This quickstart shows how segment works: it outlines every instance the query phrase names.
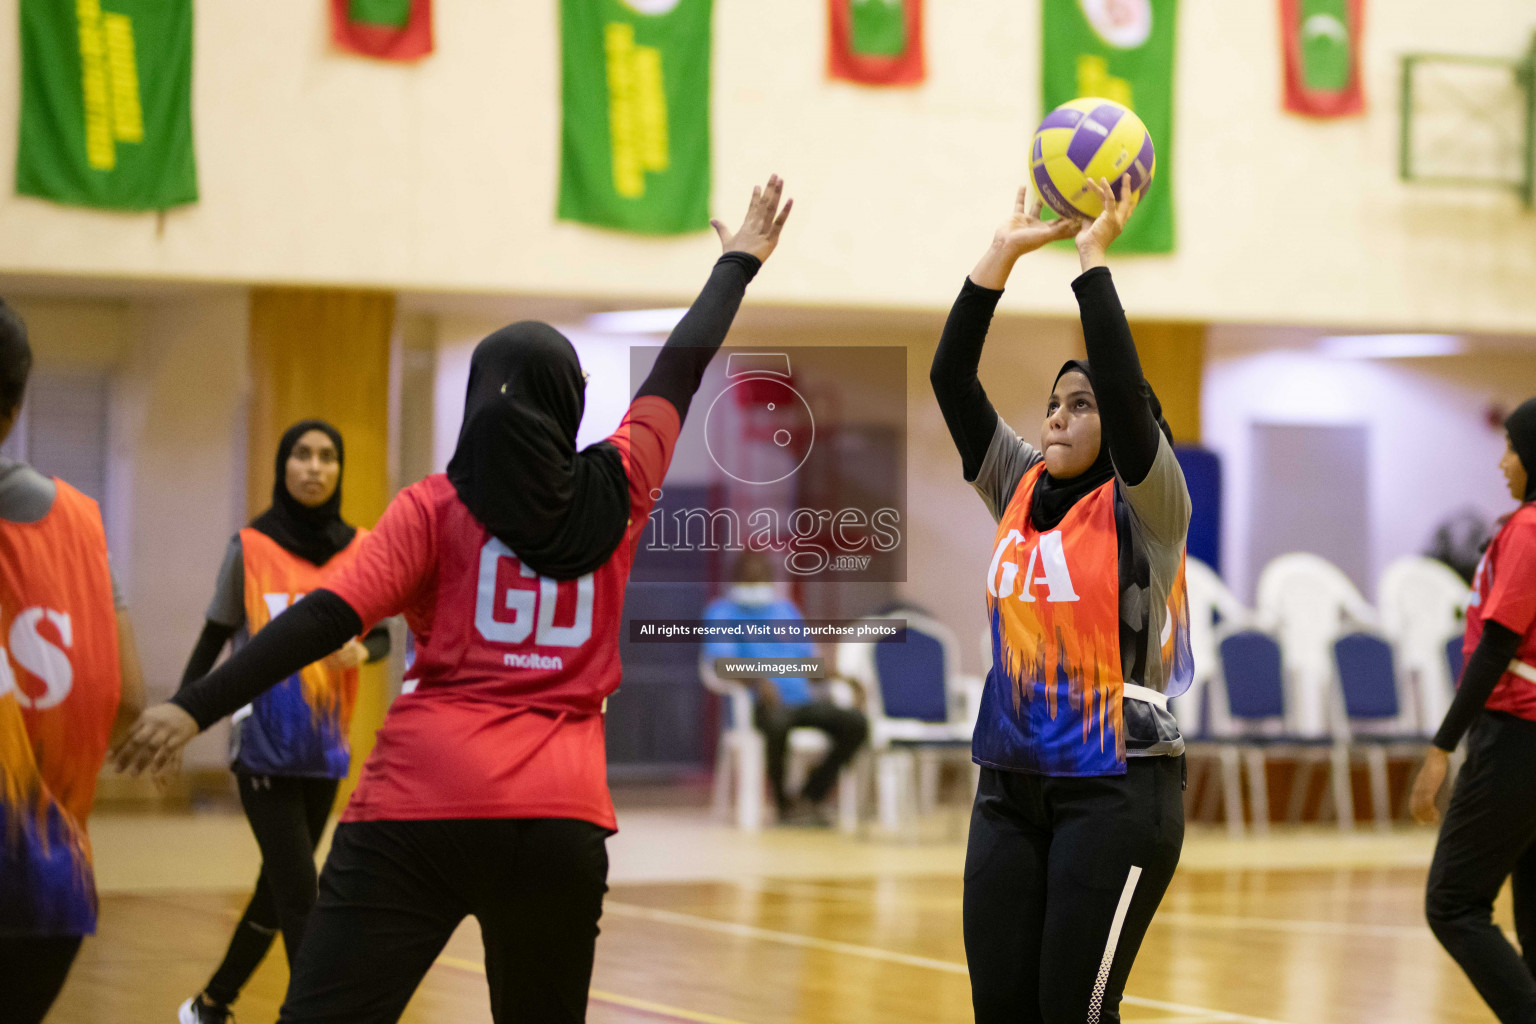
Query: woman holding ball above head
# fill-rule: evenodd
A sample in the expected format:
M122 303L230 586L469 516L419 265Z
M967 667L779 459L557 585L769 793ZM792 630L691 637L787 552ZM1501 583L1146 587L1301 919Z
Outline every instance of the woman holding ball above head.
M618 641L624 591L635 553L694 393L729 329L750 280L773 251L791 208L775 175L754 192L744 224L735 234L713 222L724 250L700 296L672 333L614 435L579 452L574 445L584 409L585 378L571 342L548 324L525 320L483 339L472 357L463 423L448 473L431 476L398 494L348 567L269 624L225 664L146 714L113 755L120 770L140 771L169 761L197 732L377 621L402 611L420 644L403 695L393 703L332 843L280 1018L286 1024L394 1022L460 922L473 913L481 926L493 1018L498 1021L583 1021L607 876L606 838L617 828L605 768L603 701L620 683Z
M1456 780L1429 872L1425 910L1431 929L1502 1024L1536 1023L1536 475L1536 397L1522 403L1506 420L1507 449L1499 463L1514 499L1521 503L1495 535L1475 573L1463 647L1466 659L1456 695L1412 788L1411 804L1415 819L1427 824L1437 819L1435 800L1445 780L1449 755L1466 734L1469 755ZM1518 953L1492 919L1493 904L1507 878L1511 882L1515 928L1521 949Z
M1147 383L1106 263L1105 253L1132 215L1140 195L1126 176L1119 201L1105 179L1089 182L1104 208L1096 220L1041 221L1042 203L1020 188L1015 208L967 279L946 323L931 370L931 383L971 484L998 523L985 586L993 659L972 744L982 774L972 816L965 872L964 935L977 1022L1114 1022L1132 962L1177 864L1183 840L1183 741L1166 701L1186 688L1192 674L1183 568L1191 502L1159 404ZM1089 359L1065 363L1050 395L1039 449L1019 438L992 406L976 374L988 325L1016 259L1054 240L1075 237L1083 273L1074 281Z

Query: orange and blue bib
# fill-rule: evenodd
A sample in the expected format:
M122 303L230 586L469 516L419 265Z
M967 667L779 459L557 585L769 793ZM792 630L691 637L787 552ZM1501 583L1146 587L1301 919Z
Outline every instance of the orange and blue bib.
M232 768L248 774L345 778L350 764L349 726L356 700L358 673L356 669L337 670L317 661L269 689L232 717ZM240 532L244 572L244 603L248 630L252 636L310 591L324 586L326 578L350 562L367 531L359 529L351 544L320 567L288 552L262 532L247 527Z
M60 480L49 515L34 523L0 522L0 935L85 935L96 931L97 899L86 823L121 695L117 629L104 531L96 503Z

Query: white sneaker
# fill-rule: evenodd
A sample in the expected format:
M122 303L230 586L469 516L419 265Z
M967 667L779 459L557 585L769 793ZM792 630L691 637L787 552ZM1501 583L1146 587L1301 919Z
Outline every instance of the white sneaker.
M211 1007L203 1003L200 997L195 996L182 1004L178 1011L178 1024L233 1024L233 1015L230 1009Z

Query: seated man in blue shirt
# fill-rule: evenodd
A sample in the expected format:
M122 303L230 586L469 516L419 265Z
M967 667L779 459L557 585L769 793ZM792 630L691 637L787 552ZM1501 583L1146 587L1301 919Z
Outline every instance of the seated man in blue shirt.
M767 772L782 823L825 825L831 821L821 806L830 793L842 768L849 763L868 736L868 723L862 711L838 706L830 698L824 685L802 677L784 678L763 677L737 680L754 691L754 724L765 735ZM734 582L727 595L711 603L703 615L709 621L803 620L798 608L778 592L767 555L748 550L739 557L733 575ZM828 734L832 744L828 755L810 774L798 798L792 798L785 790L785 760L789 730L800 727L816 728ZM808 642L770 642L746 639L713 641L704 646L709 659L803 659L816 657L815 646Z

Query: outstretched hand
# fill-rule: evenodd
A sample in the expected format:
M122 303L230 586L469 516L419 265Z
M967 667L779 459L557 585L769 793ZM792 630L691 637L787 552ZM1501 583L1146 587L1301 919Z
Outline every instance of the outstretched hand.
M740 229L733 234L729 232L724 223L718 220L711 220L711 225L719 236L724 252L739 251L748 253L765 262L777 245L780 233L794 204L792 199L785 199L781 210L779 206L784 183L776 174L770 176L766 187L754 187L746 216Z
M1054 241L1071 237L1078 232L1081 222L1076 219L1065 218L1049 222L1042 220L1043 204L1038 194L1031 203L1027 184L1019 188L1011 215L995 231L992 243L970 274L970 280L975 284L988 289L1000 290L1005 287L1015 261L1021 256Z
M178 705L167 702L146 709L124 738L108 754L117 771L137 776L147 769L154 774L161 774L178 762L182 750L199 732L196 721Z
M1011 216L1000 225L994 235L994 245L1002 249L1013 259L1031 252L1050 242L1072 237L1079 232L1081 221L1064 218L1048 222L1042 220L1043 202L1038 194L1030 202L1028 185L1019 187Z
M1419 824L1432 824L1438 822L1439 815L1436 805L1436 800L1445 780L1448 767L1448 755L1438 748L1432 747L1412 784L1410 806L1413 817Z
M1105 265L1107 248L1120 235L1139 204L1140 193L1132 188L1130 175L1126 174L1120 181L1122 199L1117 199L1107 179L1088 179L1088 184L1099 196L1103 205L1102 213L1093 221L1082 225L1076 236L1076 242L1083 271Z

